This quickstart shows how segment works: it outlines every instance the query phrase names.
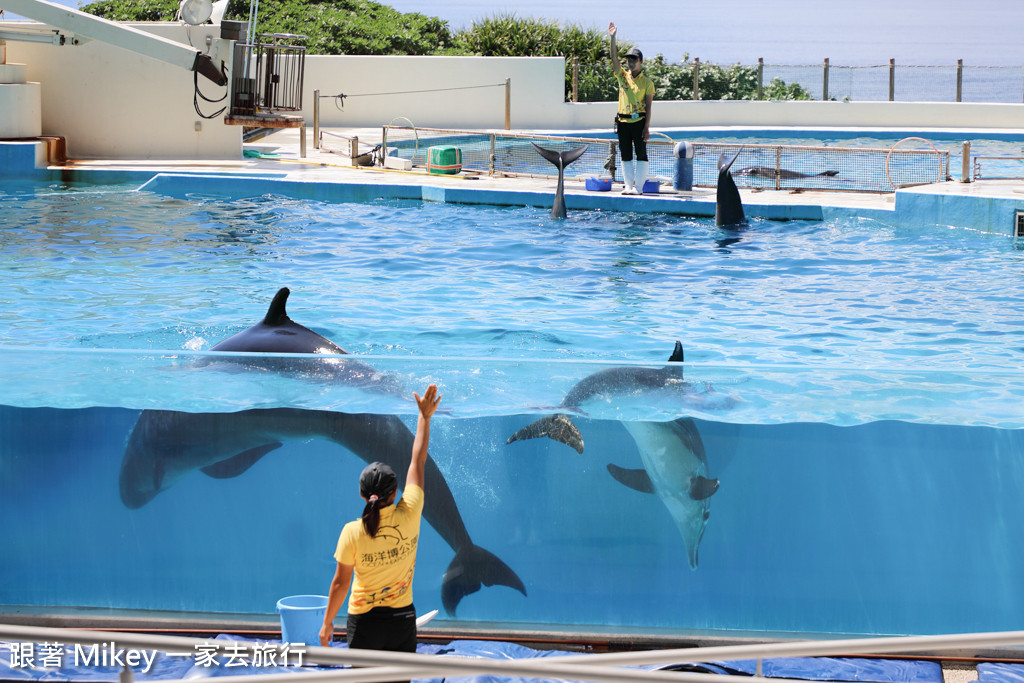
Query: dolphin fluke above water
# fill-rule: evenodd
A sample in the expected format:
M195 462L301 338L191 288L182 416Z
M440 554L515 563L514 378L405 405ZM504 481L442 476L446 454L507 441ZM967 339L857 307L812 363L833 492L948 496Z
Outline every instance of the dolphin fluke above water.
M687 417L667 422L622 422L638 447L644 470L627 470L609 463L608 471L619 482L637 491L656 494L669 511L684 540L690 567L697 568L698 548L709 518L709 499L718 489L719 481L708 476L705 450L694 420ZM682 367L685 352L678 340L669 359L670 365L658 369L627 367L605 369L589 375L573 386L559 405L561 410L581 412L583 404L594 397L620 395L640 389L656 389L673 386L685 389ZM583 437L566 413L559 413L539 419L516 432L506 443L545 436L583 452Z
M269 453L281 447L284 441L322 438L342 446L366 462L383 461L402 476L408 470L415 436L397 415L361 414L289 408L271 408L222 413L196 413L144 409L130 434L121 465L119 484L121 501L127 508L138 509L196 469L215 479L229 479L242 475ZM527 594L520 578L501 560L472 542L449 486L433 459L427 456L424 474L424 518L456 553L441 584L442 599L448 612L454 615L460 600L484 586L503 585ZM263 321L213 347L217 350L255 354L249 363L255 366L274 359L255 355L261 353L345 354L344 350L318 334L290 320L284 310L289 291L285 287L277 293ZM389 386L389 379L366 364L350 360L338 360L346 367L336 377L364 385L369 390Z
M730 160L725 153L720 156L718 162L718 177L716 195L716 207L715 222L716 226L730 226L745 223L745 217L741 198L737 187L730 171L731 167L742 151L742 147Z
M530 142L537 152L543 157L558 168L558 176L556 193L552 209L551 216L557 218L566 218L567 214L564 199L564 169L570 164L578 159L588 149L588 145L561 152L544 148Z

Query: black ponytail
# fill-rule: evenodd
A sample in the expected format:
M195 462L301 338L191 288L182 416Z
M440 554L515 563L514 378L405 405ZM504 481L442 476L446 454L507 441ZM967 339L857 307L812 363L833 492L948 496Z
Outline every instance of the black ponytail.
M362 524L365 531L371 538L375 536L379 530L380 518L380 509L382 502L380 498L376 495L372 495L365 505L362 515Z
M374 537L378 532L380 524L380 509L387 504L391 496L397 490L397 481L394 472L387 464L375 462L368 465L363 471L360 477L360 493L367 501L362 516L362 522L364 530L370 537Z

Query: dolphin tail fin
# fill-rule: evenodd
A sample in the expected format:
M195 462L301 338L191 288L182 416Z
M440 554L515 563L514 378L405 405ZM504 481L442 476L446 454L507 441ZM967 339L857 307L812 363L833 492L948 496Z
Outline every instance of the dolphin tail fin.
M483 548L471 544L459 550L449 566L443 578L441 593L443 606L448 614L454 616L459 603L464 597L478 591L483 586L503 585L519 591L525 596L527 593L524 585L515 572L496 556Z
M509 444L515 441L531 439L545 436L569 446L582 455L584 448L584 443L582 435L566 414L555 414L539 419L519 430L508 439L506 443Z
M744 149L741 147L730 160L726 153L721 154L718 160L717 166L720 178L723 173L729 173L732 166Z
M718 178L716 196L716 205L715 224L719 226L736 225L745 222L745 216L739 192L730 172L731 167L743 150L742 146L730 160L725 153L720 156L718 162Z
M588 149L589 145L584 145L580 147L564 151L558 151L545 148L531 142L531 144L541 156L557 167L563 169L576 160Z

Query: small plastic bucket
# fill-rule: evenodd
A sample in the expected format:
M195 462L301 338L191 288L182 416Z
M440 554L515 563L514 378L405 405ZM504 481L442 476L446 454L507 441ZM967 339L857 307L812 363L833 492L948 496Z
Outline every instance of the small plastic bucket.
M280 615L282 635L282 641L288 643L301 643L310 646L320 646L319 635L328 603L328 597L321 595L297 595L283 598L277 602L277 610Z

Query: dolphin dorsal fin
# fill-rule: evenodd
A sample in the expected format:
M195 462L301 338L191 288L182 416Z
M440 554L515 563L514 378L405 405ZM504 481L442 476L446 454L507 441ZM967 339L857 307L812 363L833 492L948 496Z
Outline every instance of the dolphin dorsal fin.
M705 500L715 493L719 487L719 480L715 479L711 479L701 476L697 476L692 481L689 490L689 495L692 500Z
M676 340L673 352L668 360L670 362L684 362L684 350L682 345L680 341Z
M290 322L286 312L286 304L290 291L287 287L282 287L276 294L269 307L266 315L262 323L270 326L278 326Z

